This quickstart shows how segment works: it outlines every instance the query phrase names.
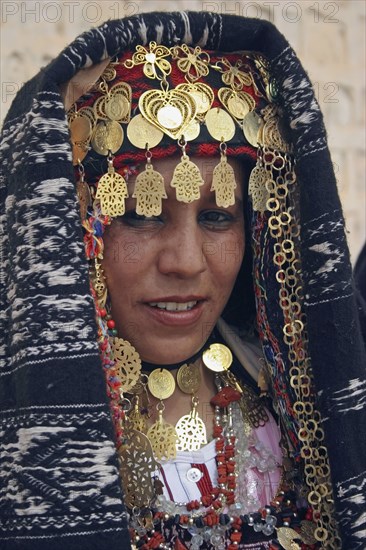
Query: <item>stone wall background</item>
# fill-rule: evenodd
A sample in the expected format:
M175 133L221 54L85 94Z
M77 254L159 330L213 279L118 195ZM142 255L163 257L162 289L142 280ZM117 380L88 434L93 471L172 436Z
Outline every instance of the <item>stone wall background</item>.
M240 1L156 0L119 1L115 0L44 0L40 1L0 0L1 15L0 28L0 42L1 64L0 81L1 87L0 118L3 119L17 90L31 77L80 33L107 20L156 9L164 10L185 9L212 11L262 18L274 22L285 35L302 61L312 80L325 117L331 151L344 210L352 259L355 260L366 238L365 125L365 73L366 59L365 52L366 4L364 0L327 1L297 0Z

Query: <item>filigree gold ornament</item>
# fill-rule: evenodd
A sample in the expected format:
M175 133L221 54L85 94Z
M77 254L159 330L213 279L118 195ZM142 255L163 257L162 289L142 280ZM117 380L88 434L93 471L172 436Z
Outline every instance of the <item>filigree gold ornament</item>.
M203 361L207 368L215 372L221 372L225 371L229 369L232 363L233 359L232 354L229 348L223 344L216 343L210 345L209 349L205 350L202 356Z
M177 64L179 69L186 74L187 80L194 82L200 78L208 75L210 58L208 53L204 51L197 45L194 49L184 44L174 47L172 51L174 59L177 59Z
M179 163L175 168L172 179L170 183L170 186L176 189L176 199L181 202L190 203L200 198L200 186L204 185L204 181L197 165L190 160L185 150L185 141L182 146L183 154Z
M262 164L258 157L257 165L252 169L249 180L248 192L251 197L254 211L263 212L266 210L267 201L270 196L268 191L266 187L266 183L270 176Z
M167 460L174 459L176 455L176 444L178 440L178 437L174 426L166 422L163 418L164 403L160 402L157 406L158 414L158 419L149 429L147 435L150 442L155 457L159 460Z
M243 91L234 91L228 88L221 88L218 92L218 96L220 100L223 105L230 113L233 116L238 120L243 120L246 115L255 108L256 104L254 99L247 93Z
M91 142L94 150L99 154L105 156L110 152L113 154L119 150L123 142L124 136L123 130L120 124L116 121L101 121L96 125Z
M196 82L198 83L184 83L180 84L175 88L189 94L193 99L195 101L197 110L196 111L197 115L203 115L210 109L212 104L214 100L214 94L211 88L207 84Z
M130 142L136 147L141 149L152 148L159 144L162 139L164 135L163 131L158 128L147 120L140 114L139 114L132 118L127 127L127 136Z
M228 59L222 58L220 62L223 66L222 71L222 81L228 86L230 86L234 90L240 91L244 86L250 86L253 82L251 73L246 71L240 70L245 66L242 60L236 61L235 65L232 65Z
M162 211L162 200L167 198L163 176L159 172L155 171L151 162L151 155L150 151L147 151L147 162L144 171L139 174L136 179L134 191L132 197L136 199L136 213L139 215L143 215L148 217L159 216Z
M124 500L127 507L131 508L149 506L155 495L152 479L152 474L159 469L159 465L155 460L149 439L142 433L134 429L127 429L122 444L118 449L118 453L120 458L120 471L124 495Z
M175 428L180 441L176 444L177 451L197 451L204 445L207 443L206 428L204 423L197 413L198 399L192 395L192 409L190 414L182 416L178 421Z
M281 119L277 108L273 105L269 105L260 111L264 120L264 124L262 132L262 137L263 145L284 152L289 152L290 148L288 144L282 136L280 127L281 125Z
M165 89L161 90L150 90L142 94L139 100L139 108L143 117L166 134L174 139L179 139L190 122L194 119L197 109L194 99L186 92L175 89L172 90Z
M170 49L162 45L157 45L157 43L152 40L149 44L149 51L143 45L137 45L136 50L131 59L124 62L124 66L129 69L137 65L143 64L143 71L146 76L151 79L155 79L164 80L171 72L171 63L165 58L171 55Z
M141 371L141 361L138 353L132 345L126 340L116 337L110 339L111 347L116 375L121 383L121 388L124 393L128 393L131 388L138 382Z
M115 171L113 164L113 157L109 154L108 161L108 172L101 177L98 183L96 198L100 200L100 205L102 214L114 217L122 216L125 212L125 200L128 196L127 184L124 178Z
M235 204L235 190L237 185L233 168L227 161L226 150L226 144L222 143L220 145L221 156L220 163L216 165L213 171L211 190L215 192L215 200L217 206L227 208Z
M220 142L227 142L231 140L234 136L235 132L235 125L234 121L231 116L227 112L222 109L216 107L209 110L206 114L205 119L205 123L208 131L213 138Z

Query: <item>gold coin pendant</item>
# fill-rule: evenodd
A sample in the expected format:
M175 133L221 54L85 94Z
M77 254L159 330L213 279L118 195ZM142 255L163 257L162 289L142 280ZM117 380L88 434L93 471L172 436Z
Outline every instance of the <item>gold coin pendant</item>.
M162 368L158 368L151 372L148 379L148 388L152 395L158 399L162 399L163 400L168 398L174 393L175 387L175 380L172 374L167 370Z

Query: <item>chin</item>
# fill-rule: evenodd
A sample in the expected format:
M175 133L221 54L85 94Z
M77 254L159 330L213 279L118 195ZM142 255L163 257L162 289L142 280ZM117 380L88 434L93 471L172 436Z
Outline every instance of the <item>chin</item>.
M148 349L146 354L138 350L142 360L151 363L162 365L166 364L166 365L178 363L186 360L195 354L200 350L204 343L205 342L200 342L188 347L187 344L180 346L170 339L169 341L158 345L156 351L152 353L152 348Z

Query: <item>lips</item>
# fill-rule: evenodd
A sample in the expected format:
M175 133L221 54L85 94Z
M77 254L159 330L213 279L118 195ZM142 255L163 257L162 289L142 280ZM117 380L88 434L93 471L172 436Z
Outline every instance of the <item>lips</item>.
M172 311L184 311L191 310L197 303L196 299L195 301L181 302L149 302L149 306L154 307L156 307L163 310Z
M147 312L151 319L166 326L188 326L196 323L201 316L206 301L203 297L193 296L182 297L176 296L172 296L150 300L144 303Z

